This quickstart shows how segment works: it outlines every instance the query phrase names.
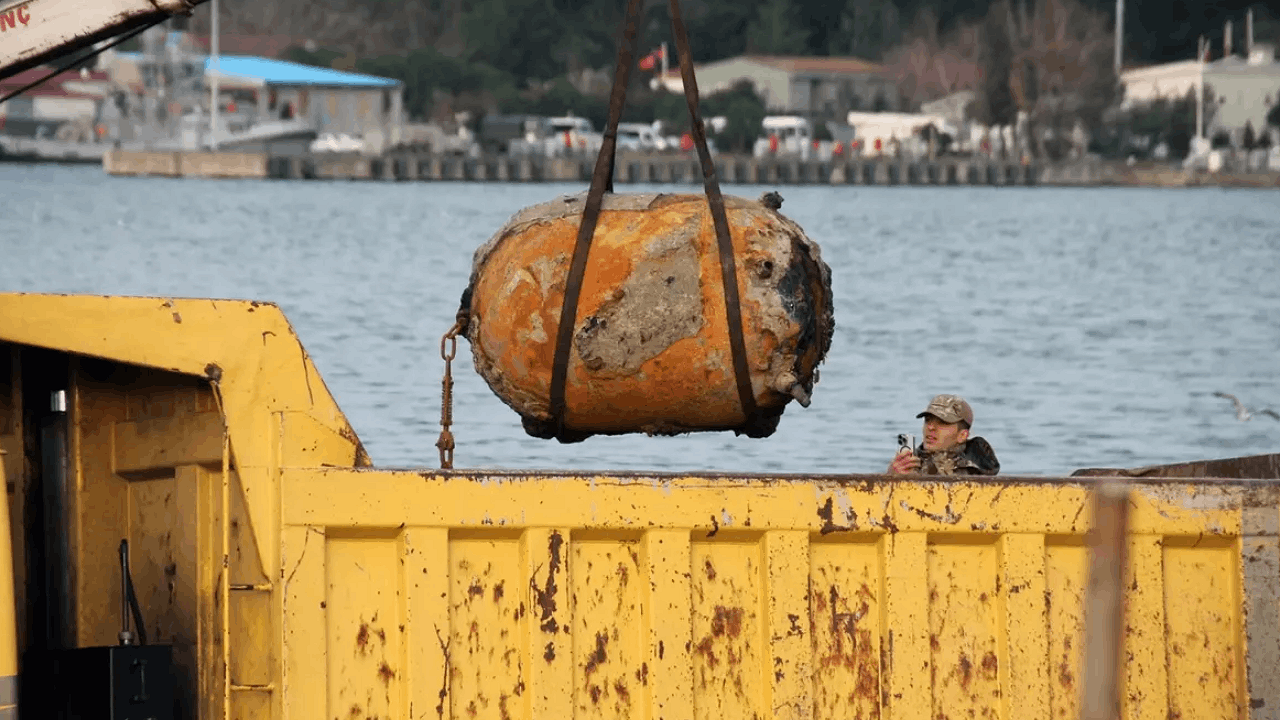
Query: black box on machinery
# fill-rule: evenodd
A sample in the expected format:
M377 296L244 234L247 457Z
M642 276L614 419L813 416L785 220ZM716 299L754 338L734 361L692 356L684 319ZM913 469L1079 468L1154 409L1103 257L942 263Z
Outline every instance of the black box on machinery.
M171 672L172 645L121 645L48 651L46 657L46 668L49 673L51 697L44 698L53 717L70 719L91 718L108 720L173 720L174 686Z

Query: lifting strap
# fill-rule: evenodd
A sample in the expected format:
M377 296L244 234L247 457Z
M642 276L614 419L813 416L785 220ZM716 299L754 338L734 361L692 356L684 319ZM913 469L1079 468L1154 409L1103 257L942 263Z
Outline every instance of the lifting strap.
M564 432L565 397L568 363L576 322L578 303L591 243L599 219L604 193L612 193L618 124L624 107L632 63L635 55L642 0L628 0L610 100L608 118L601 148L597 157L567 278L557 334L550 386L549 411L557 440L566 441L573 435ZM758 415L747 362L734 256L726 212L698 107L698 95L689 43L680 12L679 0L670 0L670 13L685 95L691 118L691 131L699 157L707 199L716 233L731 354L738 395L747 426L754 424Z

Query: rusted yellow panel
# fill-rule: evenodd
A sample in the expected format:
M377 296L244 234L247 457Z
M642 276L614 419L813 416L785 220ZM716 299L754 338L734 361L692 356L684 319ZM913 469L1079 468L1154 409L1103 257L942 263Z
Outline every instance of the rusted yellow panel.
M271 413L290 411L303 412L333 431L329 442L308 452L320 465L369 465L368 457L282 312L275 304L252 301L23 294L0 294L0 340L160 369L216 381L254 526L273 537L278 533L277 485L272 473L278 465L277 449L292 439L272 431ZM276 567L278 559L278 542L260 544L261 566Z
M526 717L538 720L572 717L574 698L574 652L581 652L572 635L571 556L571 530L563 527L532 527L525 530L506 530L504 534L518 533L519 565L514 586L522 587L514 613L519 622L520 647L526 659L516 661L516 669L524 671L515 681L499 691L498 700L503 694L526 699ZM590 641L578 637L578 644ZM462 716L455 704L455 715ZM490 716L503 720L500 714Z
M644 601L638 538L592 538L588 536L573 539L568 573L565 582L571 594L572 610L574 707L571 717L614 720L640 717L647 677L647 652L641 607Z
M5 508L0 508L0 682L16 676L18 672L18 653L15 608L15 597L13 581L11 545L7 494ZM7 451L0 447L0 488L5 487L7 479L6 467L7 461ZM10 704L0 701L0 710L4 710Z
M542 609L527 605L522 589L535 583L522 569L519 535L482 533L451 539L449 550L450 576L446 586L449 598L449 673L452 716L462 718L501 718L504 711L509 717L521 706L526 684L522 669L533 660L526 655L520 632L527 618L542 619ZM563 567L549 584L544 578L540 586L545 592L564 587ZM569 659L559 656L560 663Z
M816 717L880 719L881 715L883 673L884 583L880 544L876 536L863 536L851 541L841 540L817 542L810 544L809 610L807 626L812 637L814 664L814 712Z
M882 571L885 585L882 633L882 687L883 717L893 720L924 720L932 717L932 683L933 663L931 650L930 595L928 579L928 546L925 532L899 532L886 535L882 538L883 562Z
M1168 670L1166 654L1166 600L1163 589L1162 537L1148 535L1131 536L1128 549L1128 568L1125 586L1125 626L1124 651L1127 662L1123 664L1126 675L1122 696L1122 715L1130 720L1168 720L1169 702Z
M1235 542L1211 541L1207 543L1188 538L1181 542L1166 540L1163 550L1163 577L1167 611L1166 650L1169 678L1170 718L1230 718L1245 716L1243 669L1239 657L1243 601L1238 574L1239 550Z
M223 427L221 415L207 412L133 421L111 423L115 472L124 475L153 472L159 469L200 463L215 464L221 461Z
M1047 605L1045 574L1046 555L1044 536L1035 534L1004 534L996 541L1000 564L997 594L997 637L1000 648L992 665L997 665L1003 702L1000 717L1025 717L1048 718L1049 712L1047 625L1046 621Z
M780 720L796 720L813 717L813 643L803 621L808 610L810 563L801 561L810 556L809 534L802 531L775 531L764 533L763 548L766 573L765 602L765 656L770 666L764 682L765 698L764 705L771 716Z
M400 718L402 683L400 678L402 641L399 626L403 621L399 587L400 557L397 537L371 533L343 536L331 531L325 537L325 626L316 630L327 636L327 676L328 716Z
M768 717L770 713L763 690L764 624L761 601L763 560L759 540L729 538L715 540L703 539L693 543L691 548L693 605L691 661L694 669L694 705L692 714L695 720L717 720L728 717L741 718Z
M686 649L692 645L691 624L680 620L690 617L692 604L690 568L692 564L690 532L680 529L651 529L645 531L640 546L645 602L642 611L647 644L646 660L641 665L641 683L646 689L645 718L656 720L674 720L688 717L693 701L693 676Z
M1082 685L1083 613L1084 594L1087 578L1088 550L1078 537L1074 543L1070 538L1055 537L1045 547L1045 581L1046 595L1049 689L1049 717L1053 720L1077 720L1080 716L1080 694ZM1020 639L1010 635L1008 642L1015 643Z
M327 591L325 586L326 566L326 536L324 530L316 527L294 526L284 528L281 537L281 559L285 569L281 575L284 595L283 682L282 689L285 715L290 718L329 718L327 693L329 664L327 654L331 643L324 630L328 625ZM443 622L443 612L435 622Z
M992 538L976 535L967 537L949 537L930 543L928 551L929 614L932 696L935 715L954 715L962 717L999 718L1002 701L999 673L998 637L1000 624L997 587L998 553Z

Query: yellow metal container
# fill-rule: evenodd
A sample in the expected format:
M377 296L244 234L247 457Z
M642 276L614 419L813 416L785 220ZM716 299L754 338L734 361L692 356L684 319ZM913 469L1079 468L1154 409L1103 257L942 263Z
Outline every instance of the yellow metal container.
M110 557L121 536L135 549L134 578L150 634L174 645L184 709L197 718L496 718L895 718L1078 718L1090 480L1077 478L907 479L872 476L757 476L389 471L369 468L360 445L276 307L246 302L0 295L0 378L13 378L0 394L0 442L10 449L21 435L22 381L48 372L49 357L65 358L73 446L74 604L79 644L110 644L116 631L117 569ZM1122 712L1125 718L1263 718L1280 706L1279 519L1274 481L1135 480L1128 554ZM10 464L18 496L33 482L25 463Z
M16 718L18 681L18 673L15 596L10 526L9 499L6 491L4 508L0 508L0 719ZM8 488L7 477L8 452L4 447L0 447L0 488ZM0 419L0 428L5 425Z

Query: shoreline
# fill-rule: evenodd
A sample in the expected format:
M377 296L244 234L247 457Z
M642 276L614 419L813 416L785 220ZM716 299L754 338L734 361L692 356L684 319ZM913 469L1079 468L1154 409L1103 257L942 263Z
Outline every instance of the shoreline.
M934 186L1230 188L1280 188L1280 171L1255 172L1184 169L1172 164L1144 162L1131 165L1119 159L1056 163L1020 163L959 156L917 160L863 157L815 160L723 154L716 156L717 176L723 184L868 186ZM517 157L501 155L467 156L403 152L374 156L346 153L275 155L262 152L145 151L111 149L102 154L103 170L109 175L169 177L352 180L411 182L471 181L476 182L589 182L595 161L594 154L551 157ZM619 152L615 161L615 184L702 184L701 170L695 156ZM65 164L83 159L0 156L6 162Z

